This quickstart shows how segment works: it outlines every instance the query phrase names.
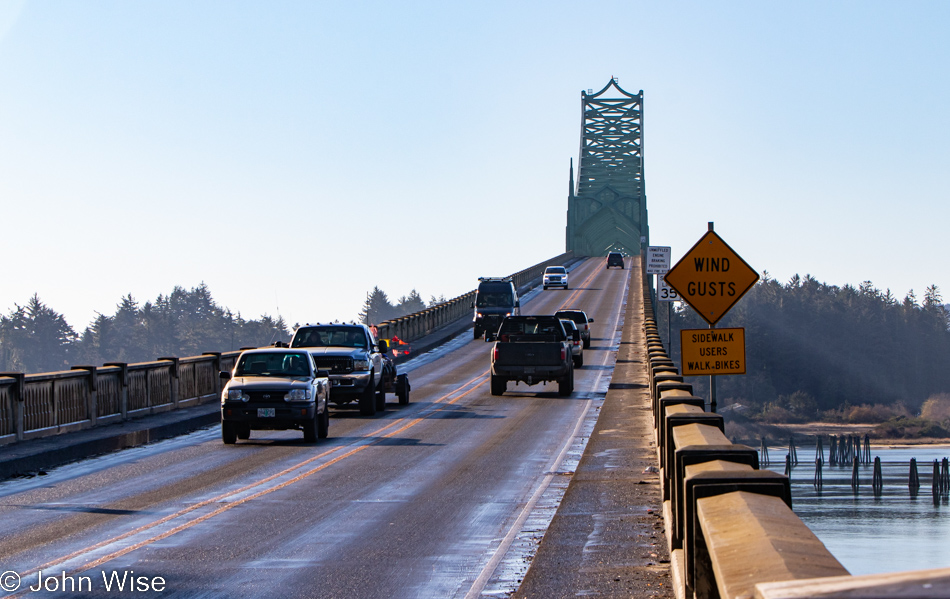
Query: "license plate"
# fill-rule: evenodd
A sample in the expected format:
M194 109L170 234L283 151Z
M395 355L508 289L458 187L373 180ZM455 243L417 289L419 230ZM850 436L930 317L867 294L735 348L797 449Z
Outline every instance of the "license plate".
M270 417L276 417L276 408L258 408L257 412L257 416L261 418Z
M525 367L524 369L524 373L527 374L532 374L535 372L535 368L533 367Z

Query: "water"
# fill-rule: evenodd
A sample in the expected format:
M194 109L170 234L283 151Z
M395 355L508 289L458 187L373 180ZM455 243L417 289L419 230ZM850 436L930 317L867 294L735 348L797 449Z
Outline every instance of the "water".
M817 492L813 485L816 452L813 444L809 447L797 447L799 463L791 472L793 509L840 562L854 575L950 567L950 502L943 496L935 506L932 491L933 461L950 456L950 446L918 446L893 448L871 447L871 464L861 464L859 468L860 487L856 495L851 489L852 466L828 466L828 447L824 447L823 488ZM787 447L769 447L770 470L784 473ZM872 486L874 456L882 458L883 492L879 498L874 496ZM916 498L912 498L908 486L910 458L916 458L921 485Z

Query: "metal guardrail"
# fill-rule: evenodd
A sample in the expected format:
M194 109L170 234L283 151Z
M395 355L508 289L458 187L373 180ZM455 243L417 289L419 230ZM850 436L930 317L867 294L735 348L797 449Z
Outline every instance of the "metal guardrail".
M152 362L130 364L108 363L102 366L75 366L67 371L33 374L0 371L0 445L89 428L217 400L221 387L218 371L232 369L240 350L224 353L212 352L190 357L164 357ZM418 339L446 325L472 314L471 304L475 295L473 291L431 308L382 323L378 327L380 338L390 338L395 335L408 342ZM541 275L546 266L562 264L574 258L571 251L511 275L519 291Z

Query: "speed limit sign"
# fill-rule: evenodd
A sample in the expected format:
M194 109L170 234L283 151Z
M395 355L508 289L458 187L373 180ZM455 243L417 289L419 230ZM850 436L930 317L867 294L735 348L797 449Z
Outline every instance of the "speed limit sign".
M676 301L680 301L682 298L677 294L676 290L669 286L665 281L665 275L657 275L657 300L669 302Z

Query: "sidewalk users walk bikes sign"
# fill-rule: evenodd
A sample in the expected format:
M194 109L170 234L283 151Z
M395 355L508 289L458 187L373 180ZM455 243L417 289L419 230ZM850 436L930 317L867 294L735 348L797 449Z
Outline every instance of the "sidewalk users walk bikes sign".
M758 273L728 246L714 231L710 230L695 244L665 276L666 283L678 292L681 298L697 311L713 327L755 283L758 279Z
M681 329L681 359L683 376L716 375L733 375L746 373L744 328L724 328L720 329Z

